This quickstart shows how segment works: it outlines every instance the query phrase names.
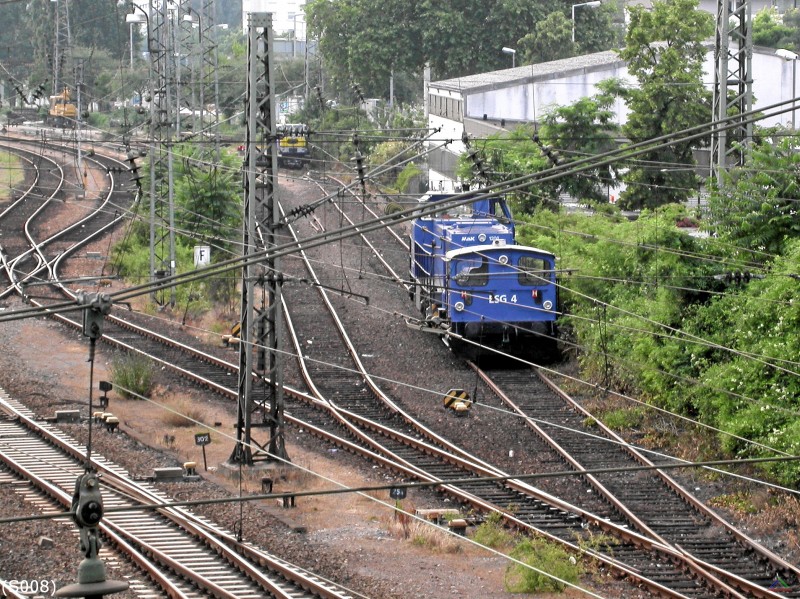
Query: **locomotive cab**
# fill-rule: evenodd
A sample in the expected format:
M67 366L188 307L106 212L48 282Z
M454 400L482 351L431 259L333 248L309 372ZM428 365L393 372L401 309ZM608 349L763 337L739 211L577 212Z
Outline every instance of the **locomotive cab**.
M483 340L495 345L523 342L524 337L553 336L557 305L557 288L555 278L555 258L551 253L523 246L507 246L499 243L491 246L481 246L449 252L446 257L448 264L448 304L452 332L468 339Z
M442 205L433 213L420 216L412 222L410 276L416 283L411 294L418 310L430 320L440 318L440 313L447 302L446 291L447 269L445 261L446 254L451 251L489 243L513 244L515 230L505 203L498 198L485 198L455 206L448 206L445 201L454 197L446 194L429 194L419 200L420 209ZM498 219L496 213L502 215Z

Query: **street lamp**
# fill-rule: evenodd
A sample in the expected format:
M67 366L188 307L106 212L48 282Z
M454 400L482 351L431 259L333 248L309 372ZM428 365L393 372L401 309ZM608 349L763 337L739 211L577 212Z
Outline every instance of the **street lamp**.
M579 7L592 7L592 8L600 6L601 2L598 0L593 1L575 4L572 5L572 42L575 43L575 9Z
M795 111L796 89L796 68L798 57L796 53L786 49L779 49L774 53L788 61L792 61L792 113L791 122L792 130L795 130Z
M503 47L502 50L503 53L510 54L512 57L512 68L516 67L515 66L515 58L516 50L508 47Z
M134 53L133 44L133 29L135 24L140 24L146 22L147 17L143 14L137 13L130 13L126 15L126 21L129 25L130 33L130 68L133 68Z

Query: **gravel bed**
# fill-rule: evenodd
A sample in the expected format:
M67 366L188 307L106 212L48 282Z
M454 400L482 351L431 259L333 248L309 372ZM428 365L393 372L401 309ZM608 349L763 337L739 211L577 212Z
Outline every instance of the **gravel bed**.
M196 509L227 529L242 531L246 540L349 587L367 597L391 599L409 597L481 599L485 597L511 598L502 588L504 559L469 548L453 554L398 539L383 508L344 499L321 505L303 502L297 512L259 503L215 505ZM397 287L369 276L357 276L363 265L361 253L326 249L315 253L318 259L336 263L344 255L346 277L339 280L342 289L370 297L370 308L343 295L331 295L368 369L379 377L381 386L408 411L421 416L428 426L509 472L531 472L543 467L520 421L490 408L499 406L469 370L433 336L406 327L402 315L413 315L413 303ZM50 416L56 409L85 408L87 392L86 342L81 335L45 319L0 327L0 342L5 349L0 376L0 386L41 414ZM0 526L0 578L57 577L62 585L73 581L78 559L77 540L69 524L36 523ZM337 451L302 431L290 430L287 445L299 465L317 468L336 480L349 478L355 485L387 481L387 473L345 452ZM115 460L137 477L148 477L156 467L180 465L185 458L178 449L147 441L123 422L123 433L94 436L95 451ZM179 500L237 495L236 480L223 477L215 465L200 483L161 485L163 490ZM583 582L604 597L646 598L649 594L595 571ZM170 326L170 333L193 342L207 342L211 351L237 364L236 355L190 318L187 326ZM458 418L442 406L442 395L452 388L467 389L478 402L467 418ZM318 198L320 194L311 185L282 178L284 197L291 197L291 206ZM229 410L218 397L193 388L185 392L211 410ZM413 505L424 507L447 505L443 498L430 492L413 492ZM113 353L101 345L95 364L97 381L106 376ZM384 256L405 276L407 257L397 247L385 247ZM159 389L168 394L185 387L180 380L162 371L158 377ZM15 498L4 503L3 516L30 513L31 507ZM108 573L113 579L134 576L127 564L114 562ZM296 368L287 360L286 384L301 386ZM338 218L324 210L317 215L328 228L338 227ZM35 543L44 534L54 539L54 547L44 550ZM64 427L79 440L85 437L85 426ZM57 347L59 351L42 361L40 352L43 347ZM89 260L72 267L82 274L91 274ZM306 221L299 221L301 235L312 234ZM711 495L712 487L699 480L695 484ZM7 310L20 305L11 299L0 306ZM407 224L397 226L405 234Z

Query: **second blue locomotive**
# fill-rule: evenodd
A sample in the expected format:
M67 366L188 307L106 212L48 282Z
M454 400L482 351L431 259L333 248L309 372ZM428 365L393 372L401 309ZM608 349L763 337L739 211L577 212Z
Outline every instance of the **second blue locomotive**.
M552 358L556 352L556 328L558 297L555 257L551 252L516 244L515 229L505 198L478 196L454 208L443 209L454 202L455 196L443 194L428 194L419 199L420 209L443 207L412 220L410 274L414 285L413 298L429 329L441 333L473 353L482 345L541 358Z

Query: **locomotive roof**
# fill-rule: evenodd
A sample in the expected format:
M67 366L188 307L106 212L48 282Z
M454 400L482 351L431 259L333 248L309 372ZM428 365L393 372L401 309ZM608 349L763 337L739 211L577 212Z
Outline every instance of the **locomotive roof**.
M484 245L466 247L448 251L445 255L445 260L449 260L471 254L479 253L484 254L500 252L507 252L511 250L522 253L544 255L551 258L555 258L554 254L545 250L540 249L528 246L516 245L497 245L488 244Z

